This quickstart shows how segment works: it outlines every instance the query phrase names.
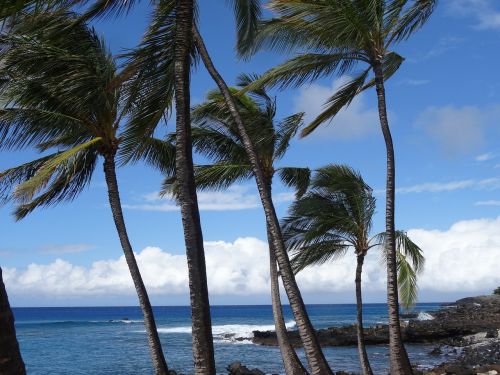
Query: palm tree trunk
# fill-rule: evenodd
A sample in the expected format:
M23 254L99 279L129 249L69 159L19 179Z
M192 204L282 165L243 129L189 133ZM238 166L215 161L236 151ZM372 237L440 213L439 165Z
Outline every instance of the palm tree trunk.
M108 196L113 218L124 254L139 300L140 307L142 311L152 360L154 369L157 375L166 375L169 373L167 364L165 360L157 330L152 308L150 302L132 247L129 240L123 215L117 182L114 155L109 155L105 157L104 166L104 171L108 192Z
M399 314L396 253L395 238L395 163L393 142L389 126L387 114L383 71L381 62L376 62L373 67L375 75L379 114L380 122L386 146L387 154L386 199L386 243L387 265L387 296L389 323L389 339L390 371L391 375L409 375L413 374L409 359L403 344L402 339Z
M20 351L16 335L14 323L14 317L9 303L7 294L2 275L2 270L0 266L0 374L5 375L25 375L26 373L25 366Z
M357 262L355 282L356 295L357 311L357 330L358 352L359 354L361 367L364 375L373 375L366 350L364 335L363 320L363 311L361 283L362 271L364 260L365 255L363 254L357 256Z
M272 248L272 239L268 230L268 239L270 246L269 252L270 264L270 275L271 287L272 307L277 339L279 345L286 374L289 375L303 375L307 374L307 371L302 364L290 342L287 332L286 326L283 314L282 306L280 298L279 283L279 277L274 248Z
M193 0L177 0L176 17L175 56L175 66L174 71L175 81L176 129L176 174L179 185L179 196L185 241L188 267L192 322L192 342L195 373L201 375L211 375L216 373L210 310L202 232L195 184L192 151L190 109L190 74L191 62L190 55L192 43L193 9Z
M273 313L275 324L275 328L285 370L286 375L305 375L309 373L302 364L291 344L288 336L281 303L280 298L279 286L278 269L273 250L270 248L270 269L272 305Z
M247 133L232 96L227 85L216 69L209 55L202 38L197 29L193 27L194 40L205 66L219 88L225 99L227 105L236 124L255 176L258 189L264 210L272 246L275 252L277 262L279 266L284 287L290 303L312 374L325 375L333 374L320 347L317 337L308 315L285 248L279 223L271 197L266 185L261 164L250 138Z

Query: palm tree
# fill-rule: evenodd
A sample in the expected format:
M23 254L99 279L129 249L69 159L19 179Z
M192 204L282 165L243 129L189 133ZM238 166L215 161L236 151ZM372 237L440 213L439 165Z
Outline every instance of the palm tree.
M267 7L279 16L261 24L256 37L248 43L240 43L240 53L247 56L260 48L285 51L298 50L301 54L266 72L259 81L254 83L249 89L264 85L295 86L336 73L343 75L351 73L361 64L365 65L362 71L357 73L330 98L325 105L325 110L302 131L303 136L310 134L323 123L334 118L342 108L347 107L356 95L372 87L376 86L380 123L387 150L386 212L387 254L387 289L390 341L390 361L391 375L412 374L411 366L401 338L397 284L396 240L394 223L395 201L395 166L393 142L389 126L386 106L385 83L397 70L404 59L391 49L394 45L408 38L428 20L438 0L271 0Z
M73 200L90 182L98 162L102 159L110 207L119 238L139 300L143 315L153 364L156 374L167 374L168 370L157 331L152 308L128 237L121 205L116 174L116 159L123 143L133 143L124 125L126 116L129 127L137 120L123 83L124 78L118 70L102 39L90 28L81 23L75 25L76 15L69 13L61 14L48 13L35 17L29 16L16 26L11 34L2 36L3 41L7 46L0 56L0 63L4 80L0 90L0 98L6 103L0 110L0 148L21 148L32 145L47 155L38 159L0 173L0 195L5 199L12 199L18 203L15 212L16 219L21 219L37 208Z
M175 11L174 65L176 117L176 173L179 186L179 195L185 239L188 264L192 313L193 343L193 352L196 374L205 375L216 374L215 366L212 331L203 241L193 168L190 111L190 79L192 44L191 30L193 25L194 0L182 0L177 2L177 7Z
M370 234L375 207L375 199L370 188L358 173L346 166L330 165L319 169L311 182L309 191L293 203L290 209L290 216L283 220L283 232L288 249L293 253L292 264L296 273L309 266L337 259L345 255L349 249L353 249L357 259L355 283L357 310L357 325L358 349L363 375L373 375L366 351L363 332L361 278L364 260L368 250L374 247L385 248L386 232L381 233L370 238ZM417 293L417 274L423 270L424 258L420 248L402 231L396 231L399 292L405 307L416 303Z
M267 227L272 249L275 253L276 260L281 274L283 285L289 301L298 329L304 349L312 374L316 375L334 375L321 349L315 332L306 310L305 305L296 281L284 244L278 218L275 209L270 192L268 188L263 168L256 150L245 124L239 112L235 97L222 77L215 67L207 50L203 40L197 28L193 27L193 37L198 52L207 70L217 85L224 99L230 115L236 126L255 178L261 201L265 214Z
M207 101L194 107L192 111L193 126L193 146L198 152L211 160L213 164L195 166L196 185L198 189L225 189L236 182L252 178L252 169L235 124L228 110L224 99L219 91L212 91L207 96ZM267 190L271 193L273 178L276 174L284 184L296 188L299 195L307 189L310 173L309 168L279 167L275 164L283 157L297 131L302 124L303 113L292 114L276 124L276 102L262 89L237 98L238 108L257 151L266 179ZM302 365L288 339L280 298L278 273L274 250L270 249L270 271L272 304L276 330L286 374L304 374L305 370ZM175 174L166 177L162 193L177 192L178 188ZM239 78L239 87L245 86L256 77L242 74ZM271 237L268 232L270 246L272 247Z

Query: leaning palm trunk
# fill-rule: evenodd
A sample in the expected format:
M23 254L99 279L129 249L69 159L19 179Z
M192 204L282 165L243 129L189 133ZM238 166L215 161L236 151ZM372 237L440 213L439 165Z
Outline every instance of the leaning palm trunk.
M192 342L195 373L201 375L211 375L216 373L209 301L203 240L199 212L193 168L190 113L190 57L191 33L193 22L193 0L178 0L176 12L175 59L175 66L174 70L175 80L176 130L176 174L179 186L179 199L183 224L188 267L192 320Z
M14 323L14 317L9 303L7 294L2 275L2 270L0 267L0 374L11 375L25 375L26 372L24 363L22 359L16 335Z
M395 211L395 164L393 143L387 116L383 69L382 64L378 61L374 66L379 115L382 131L386 145L387 155L386 205L386 243L387 265L387 296L389 325L390 373L393 375L404 375L413 374L408 356L402 341L399 313L396 254L394 217Z
M107 184L109 201L114 221L129 270L139 299L139 303L142 311L152 360L154 369L157 375L166 375L169 373L166 361L163 353L154 318L153 312L147 292L131 245L128 236L123 215L117 182L114 156L110 156L105 157L104 168L105 179Z
M197 29L193 27L194 40L205 66L219 88L225 100L232 117L236 124L253 171L255 176L259 193L264 210L268 229L271 239L271 247L275 252L277 262L279 266L283 283L299 332L312 374L325 375L333 374L320 347L317 337L308 315L290 263L286 249L285 249L278 218L276 214L270 193L267 188L261 165L250 138L247 133L232 96L227 85L216 69L207 51L202 38Z
M364 335L363 320L363 307L362 298L361 281L362 271L364 260L365 254L357 255L357 262L355 282L356 295L357 311L357 338L358 350L360 361L361 367L364 375L373 375L366 350Z
M300 361L294 349L291 344L288 336L280 298L278 268L276 261L275 252L272 247L272 239L268 230L268 240L270 244L269 254L270 262L270 275L271 287L272 307L277 339L280 349L284 366L285 372L288 375L303 375L308 373Z

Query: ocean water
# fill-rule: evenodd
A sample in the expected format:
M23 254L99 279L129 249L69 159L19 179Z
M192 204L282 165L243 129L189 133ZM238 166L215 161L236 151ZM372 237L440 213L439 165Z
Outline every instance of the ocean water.
M14 308L17 332L23 356L29 375L63 375L118 374L123 375L152 374L151 365L140 309L136 307L63 307L59 308ZM213 306L212 319L218 373L227 373L226 366L237 359L249 367L257 367L267 373L283 374L279 348L255 345L247 340L240 341L235 339L251 337L253 330L274 330L271 306ZM193 369L191 345L190 311L188 307L155 307L154 311L164 351L170 368L183 373L190 373ZM308 305L307 309L314 326L318 328L351 324L355 322L355 304L339 305ZM326 357L335 370L359 371L357 347L324 348ZM376 374L387 374L388 348L384 345L368 346L369 358ZM424 366L430 366L439 363L442 359L427 355L433 346L425 345L406 345L412 361ZM366 304L364 308L365 326L387 322L386 304ZM439 309L439 304L417 304L416 309L423 312ZM288 328L295 329L295 323L287 305L284 311ZM303 350L299 350L298 355L305 361Z

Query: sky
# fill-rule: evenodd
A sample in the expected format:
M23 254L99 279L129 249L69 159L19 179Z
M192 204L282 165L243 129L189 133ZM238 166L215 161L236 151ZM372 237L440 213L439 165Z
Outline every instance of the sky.
M500 50L500 4L494 0L442 0L428 24L410 39L394 48L407 60L386 85L389 117L395 144L397 173L396 227L403 230L422 248L426 257L426 267L420 278L420 302L449 301L470 295L489 293L500 284L500 83L498 73ZM13 220L10 205L0 208L0 263L12 306L136 305L137 301L112 220L101 167L97 169L91 184L74 202L39 210L18 223ZM198 194L204 236L210 297L212 304L270 304L266 234L263 215L254 182L250 180L222 192L203 192ZM185 305L189 303L183 233L179 211L171 200L157 197L162 177L143 164L120 168L118 176L128 231L153 303L157 305ZM360 171L377 196L377 213L374 219L374 234L384 230L385 148L378 119L374 90L362 94L332 122L307 138L294 140L288 153L279 163L283 166L307 166L313 169L332 163L347 164ZM262 51L247 62L236 58L233 17L224 0L199 1L201 30L216 65L228 83L233 84L240 73L261 73L291 56ZM340 261L309 269L297 276L306 303L354 303L354 255L349 253ZM277 97L278 119L303 110L307 121L319 114L325 101L348 77L332 76L298 88L271 92ZM135 46L148 22L149 2L142 2L128 16L95 22L94 26L105 38L112 51L117 54ZM375 248L366 260L363 283L366 302L385 302L385 271ZM214 85L201 65L192 75L192 103L200 103ZM36 156L33 151L4 152L0 160L0 171L27 161ZM273 189L278 215L284 217L293 198L292 192L277 183ZM174 130L174 122L168 121L167 131Z

